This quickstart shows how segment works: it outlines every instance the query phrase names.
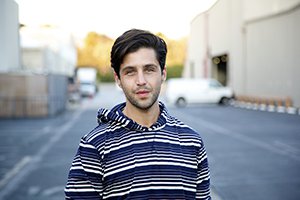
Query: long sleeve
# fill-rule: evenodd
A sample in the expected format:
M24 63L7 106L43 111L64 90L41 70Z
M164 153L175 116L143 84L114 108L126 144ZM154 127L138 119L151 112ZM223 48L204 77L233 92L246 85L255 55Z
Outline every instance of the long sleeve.
M202 149L201 147L198 156L198 167L197 180L197 184L196 199L203 200L209 200L211 199L210 194L210 174L207 157L206 152L206 151L203 145L202 144Z
M102 181L103 171L101 165L100 159L100 155L96 148L92 145L87 143L84 139L82 139L79 146L77 153L73 161L69 174L67 184L65 190L66 199L70 199L75 200L79 199L100 200L102 199Z

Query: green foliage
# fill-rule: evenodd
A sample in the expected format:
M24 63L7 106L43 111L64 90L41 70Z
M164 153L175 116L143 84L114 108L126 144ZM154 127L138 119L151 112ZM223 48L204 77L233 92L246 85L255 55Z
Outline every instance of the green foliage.
M113 44L114 40L104 35L95 32L91 32L87 34L82 46L77 47L78 58L77 62L77 66L93 66L98 69L99 73L98 79L103 82L110 82L114 81L113 74L111 70L110 63L110 51ZM186 48L187 38L183 38L176 40L169 39L161 33L156 34L162 37L166 41L168 48L168 52L167 56L166 65L171 67L168 67L168 78L175 77L180 77L182 73L184 60L185 60Z
M173 66L168 66L167 69L167 79L172 78L178 78L182 76L183 69L183 65L175 65Z
M173 66L168 66L167 69L167 79L172 78L178 78L182 76L183 69L183 65L175 65ZM113 73L112 71L108 71L105 73L99 73L97 74L97 78L99 82L112 82L116 81L114 79Z
M114 82L114 78L113 73L112 71L108 71L105 73L99 73L97 74L97 78L99 82Z
M77 56L78 54L77 62L77 66L95 66L98 70L101 73L106 73L109 71L110 67L110 50L113 44L113 40L110 38L104 35L99 34L95 32L91 32L89 33L88 33L84 41L82 46L78 46L77 49Z

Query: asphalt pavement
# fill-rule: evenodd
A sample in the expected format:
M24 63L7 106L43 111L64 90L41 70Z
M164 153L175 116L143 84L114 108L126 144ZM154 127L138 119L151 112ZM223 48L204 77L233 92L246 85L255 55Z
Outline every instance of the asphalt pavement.
M212 189L216 193L224 200L263 200L267 199L274 200L300 200L300 115L259 111L236 108L231 106L227 107L212 105L205 106L197 106L178 109L170 109L171 113L184 121L198 131L201 135L205 143L210 165Z
M300 116L286 114L251 111L244 109L211 105L198 105L180 109L170 106L168 111L190 125L201 134L207 149L211 171L212 199L217 200L280 199L295 200L300 198ZM0 200L53 200L64 199L63 189L66 183L68 172L73 158L75 154L81 137L97 125L96 118L97 108L102 107L109 108L118 103L124 101L124 97L121 91L114 85L101 85L99 93L95 98L84 99L80 105L70 105L66 112L53 117L34 119L0 119Z

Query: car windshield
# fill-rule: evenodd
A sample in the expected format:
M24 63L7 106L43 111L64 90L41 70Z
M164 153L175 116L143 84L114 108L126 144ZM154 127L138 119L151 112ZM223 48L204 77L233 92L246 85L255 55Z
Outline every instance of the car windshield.
M94 85L92 83L88 82L81 82L81 85Z
M223 87L222 84L217 81L213 80L212 79L209 83L209 86L212 88L216 88Z

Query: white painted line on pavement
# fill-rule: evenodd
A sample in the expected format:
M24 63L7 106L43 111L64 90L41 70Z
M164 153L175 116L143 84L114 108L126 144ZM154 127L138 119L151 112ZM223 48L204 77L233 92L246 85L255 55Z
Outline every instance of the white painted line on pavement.
M62 192L65 186L63 184L62 186L58 186L47 189L42 192L42 195L45 196L51 196L60 192Z
M22 158L9 172L5 174L4 178L1 179L0 184L0 189L8 183L15 175L19 173L19 171L23 168L31 161L31 157L30 156L26 156Z
M36 195L40 192L41 188L38 186L30 186L28 190L28 194L31 196L35 196Z
M277 146L277 147L282 149L288 153L295 154L299 154L300 156L300 149L297 148L287 144L281 141L276 140L275 142L274 140L274 145Z
M261 141L252 138L234 131L225 128L218 125L202 119L192 117L182 112L180 112L181 115L185 115L185 117L195 124L200 124L205 127L209 129L214 131L216 133L226 135L228 136L247 143L250 144L260 147L274 153L286 156L294 160L299 161L300 161L300 154L292 154L284 149L280 148L277 148L277 147Z
M220 196L218 195L217 194L212 187L210 193L211 191L211 199L214 200L222 200Z
M76 112L74 114L70 120L60 128L57 130L55 135L40 149L36 155L29 160L22 161L26 163L21 166L13 167L16 168L15 173L14 171L14 176L10 177L10 179L5 182L7 184L2 187L0 193L0 200L3 200L5 196L9 194L16 189L19 185L26 177L31 172L36 169L37 166L44 156L61 137L67 133L69 129L73 126L80 116L86 109L86 107L83 107L83 108Z
M48 126L43 127L41 134L42 132L42 134L46 134L50 133L51 129L51 127L47 125Z

